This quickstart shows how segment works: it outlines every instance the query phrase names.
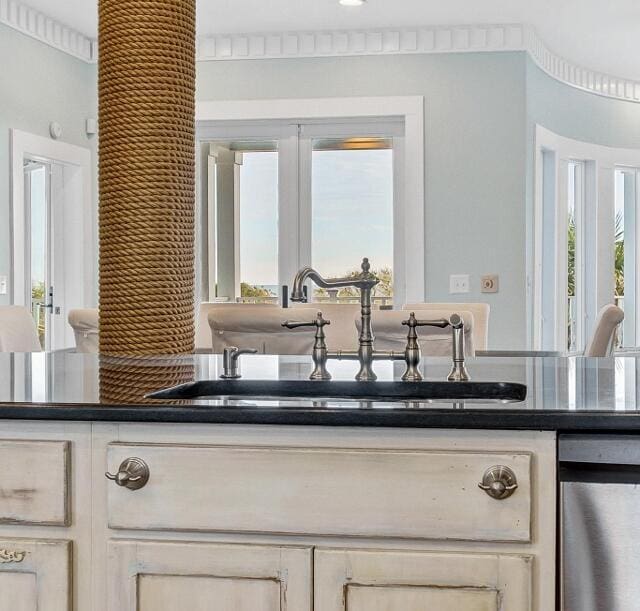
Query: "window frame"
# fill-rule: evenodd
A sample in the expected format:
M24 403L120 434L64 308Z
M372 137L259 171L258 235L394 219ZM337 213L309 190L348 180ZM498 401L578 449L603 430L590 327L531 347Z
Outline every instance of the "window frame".
M576 246L576 257L580 254L582 258L579 268L576 260L576 273L582 275L582 291L579 297L580 319L577 351L583 350L587 339L593 332L597 315L600 309L613 300L614 290L615 170L621 167L640 169L640 150L609 147L583 142L558 135L537 124L535 128L534 188L533 207L529 221L532 227L528 266L528 284L531 288L528 295L529 345L534 350L567 351L567 249L566 245L567 195L567 163L580 162L583 169L581 207L580 231L582 243ZM626 315L637 318L640 301L635 294L635 303ZM636 254L634 265L637 292L640 263ZM632 341L635 346L640 337L635 336ZM548 294L551 286L555 287L553 295ZM636 211L640 211L636 192Z
M196 107L196 138L199 143L229 137L261 138L278 133L280 159L295 159L295 163L279 163L280 200L279 245L279 284L291 284L296 271L311 262L310 230L311 212L310 155L306 155L298 133L298 125L303 125L307 135L325 129L323 136L332 133L339 137L342 129L352 132L359 125L404 122L404 136L394 143L394 298L397 305L412 301L424 301L425 294L424 193L424 99L419 96L383 98L330 98L322 99L197 102ZM199 264L210 261L208 223L199 232L198 244ZM208 216L201 209L208 207L205 179L198 182L198 218L206 220ZM205 272L198 271L198 277L208 281L198 289L201 299L208 300L207 286L212 286L209 265L205 265ZM199 165L203 167L203 155L198 155ZM299 236L295 241L289 239L292 234ZM304 164L310 164L307 172ZM300 177L308 177L308 182Z

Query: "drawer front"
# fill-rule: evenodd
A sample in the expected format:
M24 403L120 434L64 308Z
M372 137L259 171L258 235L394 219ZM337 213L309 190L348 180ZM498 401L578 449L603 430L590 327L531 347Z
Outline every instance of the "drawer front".
M66 526L70 524L69 493L69 478L70 466L69 441L40 441L0 440L0 523Z
M109 527L119 529L182 530L394 537L483 541L529 541L531 508L530 453L512 453L374 450L111 444L107 452L108 467L112 472L128 457L139 457L149 465L150 479L143 488L133 491L109 482L108 501ZM477 487L485 471L495 465L506 465L514 471L518 479L518 489L506 500L495 500Z

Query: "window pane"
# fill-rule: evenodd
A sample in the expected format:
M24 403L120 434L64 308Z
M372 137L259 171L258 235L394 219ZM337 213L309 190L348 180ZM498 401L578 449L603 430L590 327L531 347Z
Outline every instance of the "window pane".
M239 195L240 278L241 285L239 297L251 301L266 301L278 299L278 153L273 151L243 152L237 184Z
M312 264L322 275L329 277L339 277L358 271L363 256L369 258L373 270L382 280L374 291L374 303L391 304L393 300L393 153L391 140L376 138L349 138L345 139L318 139L313 141L312 174ZM346 288L339 291L314 290L314 299L346 302L358 300L358 290Z
M30 199L29 203L30 225L30 262L31 310L36 324L41 345L45 349L45 333L46 319L44 305L47 299L46 288L47 279L46 272L47 237L47 205L46 182L46 168L42 165L34 165L30 163L25 169L29 185L29 191Z
M277 301L278 293L278 159L277 143L269 140L233 141L209 142L210 151L209 174L209 207L210 233L215 226L215 232L209 234L209 298L224 301L270 302Z
M614 303L624 310L625 266L624 239L625 216L626 190L627 174L621 170L615 170L615 217L614 252ZM616 344L616 348L621 347L624 343L623 328L621 325L617 330Z
M567 306L568 312L568 350L571 352L576 351L577 347L577 291L576 256L576 177L578 169L577 164L573 163L568 164L567 230L568 280L567 290L568 300Z

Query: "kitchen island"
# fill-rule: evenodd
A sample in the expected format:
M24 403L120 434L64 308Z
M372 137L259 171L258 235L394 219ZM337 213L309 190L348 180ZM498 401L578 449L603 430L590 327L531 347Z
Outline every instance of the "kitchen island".
M449 609L459 611L550 611L556 604L557 436L563 432L628 432L640 429L635 396L636 359L475 359L467 364L475 380L525 383L529 391L521 403L443 402L393 402L331 398L226 397L173 401L144 399L145 393L192 379L217 379L222 369L219 357L207 356L123 361L63 352L48 354L0 354L0 583L7 609L59 611L163 611L177 608L234 610L345 611ZM311 360L300 357L243 356L243 376L248 379L296 381L307 377ZM425 380L443 380L450 366L446 360L424 360ZM399 379L402 372L395 363L377 363L380 380ZM352 380L354 363L337 363L331 368L336 380Z

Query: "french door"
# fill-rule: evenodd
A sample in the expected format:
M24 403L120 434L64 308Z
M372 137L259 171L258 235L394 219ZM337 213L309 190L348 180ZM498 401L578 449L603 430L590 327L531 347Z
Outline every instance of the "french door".
M404 121L392 120L359 120L298 122L293 121L229 123L211 122L199 127L201 190L206 193L201 238L202 300L279 301L282 286L291 284L296 273L302 266L311 265L326 277L342 276L357 270L363 257L370 258L372 268L383 278L375 298L382 304L390 305L403 299L403 272L395 232L398 203L402 197L402 180ZM313 289L313 300L347 302L356 298L348 290L335 294Z
M61 305L64 297L62 293L64 285L60 276L62 271L57 263L60 258L63 245L61 233L63 217L59 211L54 211L52 204L53 192L60 187L62 176L62 168L54 162L41 159L24 159L24 203L26 235L26 260L24 286L24 302L31 311L43 350L51 350L62 346L65 331Z

